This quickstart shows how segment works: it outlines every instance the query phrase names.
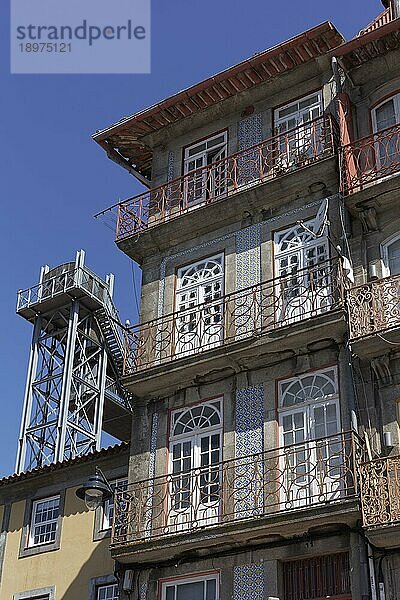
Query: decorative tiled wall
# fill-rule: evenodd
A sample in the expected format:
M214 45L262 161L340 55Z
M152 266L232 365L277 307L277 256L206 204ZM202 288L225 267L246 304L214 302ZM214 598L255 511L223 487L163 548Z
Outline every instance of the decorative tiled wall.
M262 117L261 113L257 113L239 121L238 126L238 146L239 151L243 150L261 142L263 137L262 132Z
M264 397L264 389L263 385L259 385L251 387L237 390L236 395L236 429L235 452L235 457L241 457L263 452Z
M167 171L167 180L170 181L174 179L175 171L175 156L174 152L170 151L168 154Z
M238 124L238 141L239 151L244 151L261 142L263 137L262 132L262 115L258 113L240 121ZM260 174L260 166L259 153L257 149L250 150L238 157L238 171L239 175L238 180L239 185L245 185L259 182Z
M259 284L261 280L261 222L236 232L236 290L244 289ZM252 294L246 291L243 298L237 297L235 311L235 321L237 325L236 336L239 337L245 334L249 331L254 331L256 327L260 325L260 319L259 302L255 302ZM256 291L256 295L260 296L260 291Z
M234 567L233 594L233 600L264 600L265 578L265 571L263 563L251 563Z
M236 421L235 454L236 459L262 453L264 448L263 436L264 414L264 389L262 385L236 390ZM263 479L262 458L258 457L257 460L250 459L236 460L235 467L235 513L238 518L246 518L263 512Z
M150 444L150 452L148 472L148 478L152 480L155 476L156 455L157 443L158 421L158 414L154 413L152 417L152 422ZM146 527L145 536L147 537L151 534L152 512L152 506L154 491L154 484L152 481L149 486L147 501L146 516Z
M141 583L139 593L139 600L146 600L147 595L148 583L146 580L145 582Z

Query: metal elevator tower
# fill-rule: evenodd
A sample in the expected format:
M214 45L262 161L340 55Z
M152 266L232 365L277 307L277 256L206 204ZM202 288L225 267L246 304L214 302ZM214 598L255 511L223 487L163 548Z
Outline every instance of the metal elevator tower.
M47 266L42 267L39 284L18 293L17 313L33 324L33 332L25 391L16 467L16 473L79 456L100 448L103 431L121 440L130 440L131 396L120 383L123 359L123 346L119 317L112 299L114 278L111 273L104 281L84 265L85 252L77 251L75 262L66 263L51 269Z

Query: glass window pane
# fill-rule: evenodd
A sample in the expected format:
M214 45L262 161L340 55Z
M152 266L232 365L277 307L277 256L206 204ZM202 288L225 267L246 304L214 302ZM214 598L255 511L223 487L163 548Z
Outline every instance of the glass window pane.
M166 600L175 600L175 586L168 586L166 590Z
M182 584L177 587L177 591L176 600L204 600L204 586L205 582L203 581L196 582L183 584Z
M208 580L207 583L206 600L216 600L216 581L217 580L213 579L212 580Z

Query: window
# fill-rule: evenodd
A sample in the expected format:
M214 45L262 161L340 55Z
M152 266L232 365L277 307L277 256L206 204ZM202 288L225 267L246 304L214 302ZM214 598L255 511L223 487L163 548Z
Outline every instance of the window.
M204 350L219 344L223 335L223 305L221 301L223 295L224 273L223 255L221 254L179 269L178 276L176 298L176 310L178 314L176 322L175 354L190 354L200 349Z
M382 244L382 254L384 266L384 275L388 276L392 275L396 275L400 274L400 234L397 234Z
M221 498L221 474L222 434L222 403L221 399L203 403L196 406L175 411L171 414L170 439L170 462L169 466L170 480L170 500L168 510L168 524L171 531L178 531L188 528L203 526L218 522L219 518Z
M287 168L303 160L314 157L323 151L322 143L323 139L322 122L314 122L322 113L322 92L315 93L279 108L274 111L274 121L276 134L280 135L278 147L279 164L283 168Z
M44 588L23 592L13 593L13 600L55 600L55 590L54 586L50 587Z
M316 315L328 309L332 301L328 257L328 242L326 236L316 237L311 233L314 229L314 219L304 223L307 229L300 225L296 225L284 230L275 233L274 237L275 247L275 273L278 278L276 285L276 292L277 320L286 324Z
M400 122L400 93L386 100L377 106L372 111L372 120L374 133L378 134L386 129L384 134L375 136L375 141L376 160L378 169L382 171L382 175L388 175L397 170L398 163L400 158L399 147L399 139L398 128L393 127Z
M32 505L32 515L29 534L28 546L31 547L55 542L56 538L60 509L60 496L55 496L53 497L34 501Z
M340 496L343 475L341 467L343 461L341 437L336 435L340 432L340 423L337 373L335 367L284 380L279 383L279 419L280 445L283 449L282 463L281 467L284 477L281 500L289 508L294 508L320 500L332 500Z
M213 575L176 580L175 581L163 582L161 588L161 600L218 600L219 596L219 584L217 575L213 573Z
M113 525L114 511L114 497L112 497L104 503L103 520L102 530L110 529ZM117 489L122 491L126 491L128 486L128 480L125 478L121 479L117 479L109 483L113 492Z
M333 597L337 600L351 600L351 590L349 557L348 553L341 553L337 554L322 556L316 556L312 558L292 561L283 563L284 600L314 600Z
M227 133L223 132L193 145L185 149L184 156L184 175L190 174L184 180L184 188L185 208L190 207L208 200L217 198L223 195L226 190L226 163L225 159L227 155Z
M106 585L102 585L97 588L97 591L96 600L118 600L119 596L118 589L118 585L116 584L110 584Z

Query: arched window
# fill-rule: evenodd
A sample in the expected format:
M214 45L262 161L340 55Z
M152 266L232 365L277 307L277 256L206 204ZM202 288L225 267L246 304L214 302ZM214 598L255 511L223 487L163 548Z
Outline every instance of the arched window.
M168 522L169 527L175 530L179 530L213 523L218 521L220 512L221 490L222 430L222 400L218 399L191 407L174 411L171 416L170 437L170 463L169 467L170 487L170 504Z
M223 294L224 276L224 255L220 254L197 262L191 265L180 268L178 274L176 301L176 311L179 313L176 320L175 345L175 353L183 355L210 348L220 343L223 333L223 305L221 301Z
M340 421L338 395L337 373L334 367L288 379L279 383L279 421L280 445L284 448L282 457L283 481L282 501L290 508L298 507L319 501L320 498L335 499L340 493L342 484L340 467L343 459L340 432Z
M278 314L276 319L283 323L288 323L313 316L327 309L331 302L331 293L328 260L328 242L326 236L314 237L315 219L304 222L305 227L297 225L275 233L275 272L277 277L276 290Z

